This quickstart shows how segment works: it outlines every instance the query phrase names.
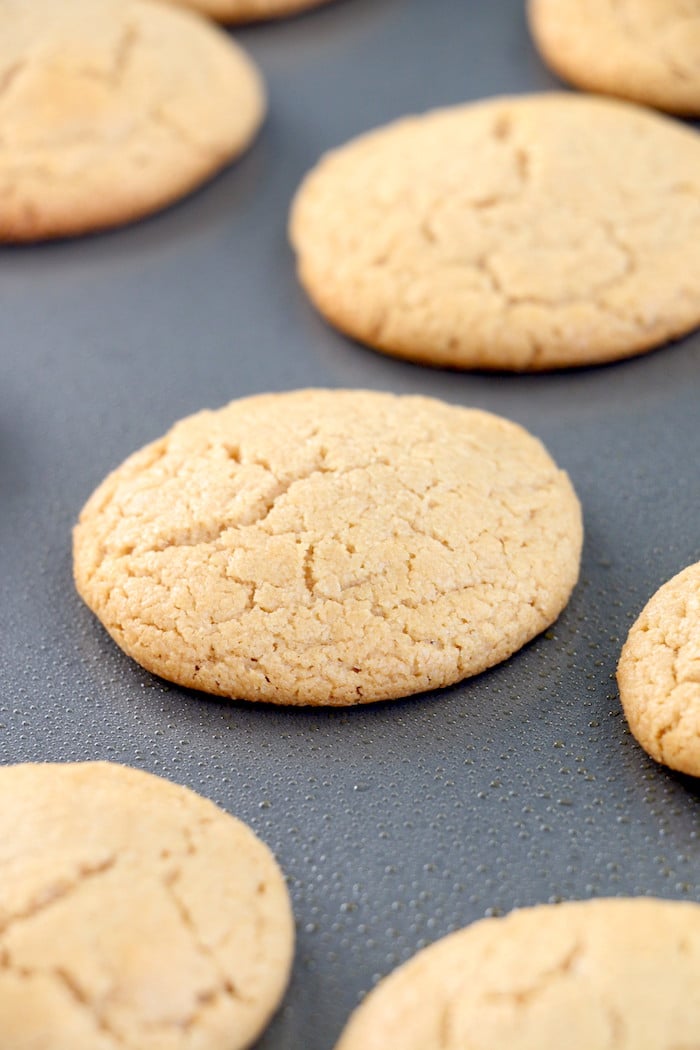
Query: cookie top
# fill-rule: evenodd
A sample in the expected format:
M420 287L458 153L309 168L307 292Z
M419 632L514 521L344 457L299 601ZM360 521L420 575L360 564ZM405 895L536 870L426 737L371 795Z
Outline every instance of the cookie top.
M495 99L408 118L364 136L327 155L304 181L292 209L291 238L297 253L300 280L318 309L337 327L380 350L427 363L462 368L543 369L601 362L640 353L688 331L700 322L700 136L684 126L631 105L604 99L551 93L545 95Z
M456 407L431 399L358 391L308 390L246 399L181 421L164 437L134 455L106 479L86 504L74 533L74 570L78 591L120 646L147 669L175 682L228 697L293 704L353 704L398 697L450 684L503 660L550 624L564 607L578 575L582 531L579 505L567 476L557 468L541 444L519 426L484 412Z
M194 13L147 0L16 0L0 0L0 127L0 241L21 241L77 234L134 220L170 203L209 177L245 148L260 125L264 110L264 88L252 61L227 36Z
M556 73L584 89L619 96L677 113L689 115L700 114L700 5L697 0L529 0L529 20L533 37L544 60Z
M514 912L505 918L483 920L432 945L379 984L352 1017L335 1050L510 1050L634 1050L679 1050L696 1046L700 1022L698 975L700 971L700 905L641 898L599 900L538 907Z
M328 0L172 0L171 1L195 9L208 16L227 23L239 23L277 18L301 12L328 2Z
M288 980L293 946L293 920L283 877L271 853L246 826L189 790L141 772L106 763L7 766L0 768L0 787L5 803L0 808L0 1027L6 1047L50 1047L57 1050L240 1050L253 1044L280 1001Z
M650 600L631 629L621 654L617 674L621 700L632 733L645 750L656 760L674 769L700 777L700 562L687 568L666 583Z

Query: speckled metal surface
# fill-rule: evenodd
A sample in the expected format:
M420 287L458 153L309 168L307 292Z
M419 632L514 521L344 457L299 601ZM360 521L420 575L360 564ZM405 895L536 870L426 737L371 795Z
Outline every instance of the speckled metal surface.
M2 556L0 761L105 758L130 763L187 784L249 822L275 850L290 879L298 925L298 947L292 987L258 1050L329 1050L363 990L422 945L485 914L552 899L639 893L700 900L698 785L655 766L631 740L620 711L613 675L622 638L652 591L697 557L700 337L620 365L538 377L455 375L395 361L356 346L324 326L297 288L285 235L286 210L295 185L322 150L405 112L489 94L553 88L528 40L520 0L342 0L303 18L239 33L269 78L272 114L251 153L202 192L156 218L122 231L68 243L0 252L0 549ZM156 680L120 654L78 599L71 585L69 530L85 498L108 470L183 414L254 392L308 385L350 386L425 393L509 415L538 434L570 473L584 505L587 533L581 583L555 628L494 671L438 694L343 712L275 709L217 702Z

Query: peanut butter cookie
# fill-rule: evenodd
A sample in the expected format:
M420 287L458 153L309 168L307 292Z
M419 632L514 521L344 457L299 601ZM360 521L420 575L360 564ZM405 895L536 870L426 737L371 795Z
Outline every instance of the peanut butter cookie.
M232 24L273 19L293 15L329 2L329 0L170 0L197 10L206 15L219 21Z
M638 354L688 332L700 323L700 138L696 132L665 117L610 99L556 94L490 100L408 118L364 136L327 155L304 181L292 209L291 230L301 282L318 309L338 328L381 351L431 364L460 368L531 370L599 363Z
M256 1040L279 1003L288 981L293 947L293 921L284 879L271 853L246 826L191 791L139 771L107 763L7 766L0 768L0 1022L3 1046L11 1050L244 1050Z
M203 182L246 148L261 123L265 105L263 83L252 62L224 33L193 13L146 0L0 0L0 241L26 241L79 234L132 221L164 207Z
M544 60L559 75L586 90L615 95L672 112L688 115L700 115L700 3L696 0L529 0L529 18L533 37Z
M645 750L657 761L677 770L700 777L700 563L688 567L660 588L650 600L631 629L621 654L617 674L622 704L632 733Z
M565 606L578 575L582 530L579 504L567 476L557 468L541 444L520 427L498 417L428 399L359 391L306 391L249 398L181 421L164 437L134 455L105 480L85 506L73 536L76 588L121 648L149 670L178 683L228 697L291 704L353 704L399 697L453 683L502 661L549 625Z
M700 905L641 898L598 900L537 907L515 912L505 918L483 920L430 946L379 984L352 1017L335 1050L530 1050L675 1050L696 1048L700 1022Z

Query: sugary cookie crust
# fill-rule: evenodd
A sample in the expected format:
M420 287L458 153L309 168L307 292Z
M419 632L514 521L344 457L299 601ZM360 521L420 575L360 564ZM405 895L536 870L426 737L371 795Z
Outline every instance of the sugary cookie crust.
M222 22L233 24L254 21L272 19L302 12L329 2L329 0L169 0L175 3L190 7Z
M246 147L261 124L265 106L263 84L252 62L226 35L193 13L148 0L15 0L0 0L0 241L20 241L77 234L133 220L169 204L208 178Z
M242 1050L253 1043L278 1005L288 981L293 945L293 919L283 878L271 853L247 827L191 791L138 771L106 763L7 766L0 768L0 788L5 802L0 808L0 1025L3 1046L17 1050L32 1047L54 1050Z
M696 0L529 0L528 12L532 34L543 58L555 72L584 89L618 96L680 114L700 115L700 7Z
M667 583L652 597L631 629L621 654L617 674L621 700L632 733L645 750L656 760L672 768L691 775L700 776L700 562L685 569Z
M293 204L290 227L301 282L318 309L339 329L382 351L436 365L527 370L597 363L640 353L688 331L700 323L700 139L695 132L656 114L609 99L555 94L496 99L408 118L366 135L326 155L304 181Z
M671 1050L696 1048L700 1023L698 976L700 972L700 905L640 898L579 902L521 910L504 918L483 920L432 945L379 984L352 1017L335 1050L518 1050Z
M452 683L503 660L550 624L564 607L578 576L582 531L579 504L569 482L538 441L516 425L483 412L463 409L430 399L355 391L303 391L250 398L183 420L163 438L134 455L104 481L85 506L74 534L74 568L77 590L123 649L149 670L181 684L230 697L293 704L352 704L403 696Z

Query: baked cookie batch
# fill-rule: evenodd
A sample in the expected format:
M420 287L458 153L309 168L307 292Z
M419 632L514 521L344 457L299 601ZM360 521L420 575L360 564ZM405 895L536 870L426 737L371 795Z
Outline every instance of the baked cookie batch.
M123 650L148 670L181 685L224 697L293 705L357 705L444 687L506 659L557 619L578 580L582 541L581 507L569 480L534 436L504 418L426 398L347 390L306 390L247 398L185 419L112 472L89 499L73 533L77 591ZM489 100L404 119L329 153L305 179L291 207L290 230L301 284L330 323L377 350L433 365L525 371L590 364L638 355L700 324L700 140L694 130L626 101L554 93ZM268 849L242 824L193 792L144 773L105 763L7 766L0 770L0 785L13 804L0 810L0 1024L3 1046L47 1050L242 1050L258 1038L284 994L293 960L293 917L283 876ZM140 218L188 192L246 149L261 124L266 106L263 79L239 47L201 15L229 23L269 18L318 5L321 0L0 0L0 241L29 241L84 233ZM700 904L622 898L537 907L475 924L422 951L377 987L350 1019L337 1050L624 1050L668 1050L696 1045L700 1026ZM694 0L529 0L533 38L551 68L583 88L682 114L700 114L700 10ZM651 599L630 631L617 668L621 699L631 730L652 757L676 770L700 776L700 563L683 570Z

